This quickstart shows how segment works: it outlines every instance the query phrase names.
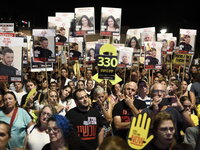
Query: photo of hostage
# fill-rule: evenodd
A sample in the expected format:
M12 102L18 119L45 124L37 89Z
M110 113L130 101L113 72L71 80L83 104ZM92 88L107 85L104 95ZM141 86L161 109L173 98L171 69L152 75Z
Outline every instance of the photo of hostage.
M93 30L93 26L95 26L93 24L88 17L89 16L83 15L80 19L78 23L78 25L82 26L80 28L80 30Z
M180 50L187 51L191 51L192 50L192 46L190 45L191 39L190 35L184 35L182 43L181 41L179 45Z
M49 60L48 59L52 57L52 53L53 54L51 50L48 49L48 45L49 43L47 38L45 37L41 37L40 42L39 41L40 45L35 47L34 48L34 53L33 51L34 55L34 60L39 61L45 62Z
M150 56L146 56L145 61L146 65L154 65L152 66L158 65L159 60L156 58L156 49L155 48L151 48L150 52L149 50L148 52Z
M13 65L14 55L14 51L11 49L7 47L3 49L2 52L2 62L0 64L0 75L3 75L11 77L16 76L17 74L18 69L12 66Z

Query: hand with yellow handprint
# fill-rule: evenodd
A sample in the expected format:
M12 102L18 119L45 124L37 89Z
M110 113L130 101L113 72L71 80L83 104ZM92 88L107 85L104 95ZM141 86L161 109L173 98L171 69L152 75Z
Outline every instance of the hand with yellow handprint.
M145 113L144 113L142 118L142 114L139 114L136 119L136 117L133 118L131 126L128 137L128 143L131 148L139 150L139 149L143 149L153 138L153 135L152 135L148 137L147 137L148 135L150 126L151 118L147 118L147 114Z

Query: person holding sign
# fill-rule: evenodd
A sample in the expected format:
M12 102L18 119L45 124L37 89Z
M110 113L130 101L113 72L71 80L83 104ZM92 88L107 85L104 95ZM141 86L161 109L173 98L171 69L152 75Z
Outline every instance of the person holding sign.
M108 16L104 24L104 26L106 26L105 32L106 31L110 31L111 32L119 30L119 26L116 21L114 17L111 15L112 16Z
M81 27L80 30L93 30L93 26L94 26L88 17L89 16L83 15L80 19L78 23L78 25L82 26Z
M18 69L12 66L12 65L14 58L14 54L13 50L7 47L3 49L2 52L2 63L0 63L0 75L4 75L6 76L13 77L17 75Z
M113 112L113 122L112 127L113 125L113 131L114 135L122 137L125 141L131 124L132 117L137 115L138 113L142 111L142 109L146 108L146 103L143 101L136 99L135 96L138 88L136 83L134 82L129 82L125 84L124 89L124 99L115 105L112 114Z
M48 61L48 59L52 57L52 53L53 54L51 50L48 49L48 39L45 37L41 37L40 42L41 45L34 48L34 59L40 61L44 62Z

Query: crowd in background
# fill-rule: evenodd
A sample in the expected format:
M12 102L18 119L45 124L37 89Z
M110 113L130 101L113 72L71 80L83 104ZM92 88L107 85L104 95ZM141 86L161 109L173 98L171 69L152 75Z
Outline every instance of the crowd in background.
M189 72L178 71L178 69L169 70L164 67L162 70L145 70L142 65L137 69L129 70L119 69L115 72L124 80L114 85L102 83L98 83L91 78L96 73L95 69L88 69L78 77L70 67L63 66L59 69L56 69L52 72L42 72L36 73L27 71L22 82L8 83L10 82L0 82L0 149L9 149L50 150L62 150L66 149L87 150L97 149L101 150L116 149L131 149L127 143L127 138L133 117L141 113L147 113L152 120L149 135L154 134L154 139L143 149L154 150L163 150L182 149L195 150L200 149L200 142L199 138L200 134L199 126L200 108L200 67L196 66L191 66ZM184 78L181 74L184 73Z

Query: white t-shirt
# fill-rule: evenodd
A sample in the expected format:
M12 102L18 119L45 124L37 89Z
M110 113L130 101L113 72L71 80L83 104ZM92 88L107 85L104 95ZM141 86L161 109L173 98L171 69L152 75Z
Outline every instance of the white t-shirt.
M68 111L73 108L76 107L76 103L75 103L74 99L68 99L69 100L62 102L64 101L61 101L60 99L59 104L65 107L66 108L62 110L59 114L63 116L65 116L67 111Z
M44 147L43 146L50 142L49 136L44 130L43 132L39 131L37 127L33 127L36 125L33 125L28 128L27 144L29 148L29 150L40 150Z
M23 95L27 94L28 93L24 91L19 93L15 91L12 92L15 94L15 95L17 99L19 106L21 106L21 102Z

